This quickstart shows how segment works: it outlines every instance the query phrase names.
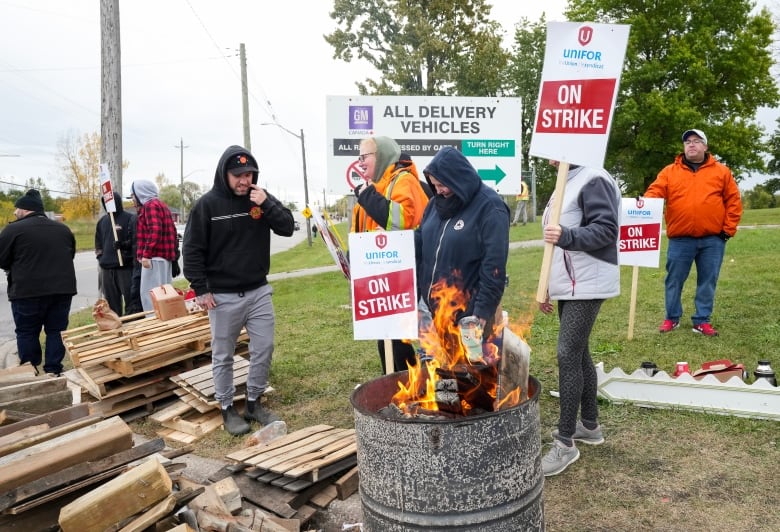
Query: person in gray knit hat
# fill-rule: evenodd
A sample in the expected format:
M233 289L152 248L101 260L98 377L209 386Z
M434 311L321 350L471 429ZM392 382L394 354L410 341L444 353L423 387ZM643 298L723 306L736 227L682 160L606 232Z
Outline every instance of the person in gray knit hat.
M8 281L7 291L15 324L18 354L21 363L30 363L37 370L43 360L43 371L48 374L59 375L63 368L62 363L65 353L61 332L67 329L72 297L77 293L75 270L73 261L76 249L75 237L66 225L49 219L45 214L43 200L38 190L30 189L16 201L14 214L17 219L6 226L0 233L0 266L6 273ZM45 333L45 357L39 340L42 329Z

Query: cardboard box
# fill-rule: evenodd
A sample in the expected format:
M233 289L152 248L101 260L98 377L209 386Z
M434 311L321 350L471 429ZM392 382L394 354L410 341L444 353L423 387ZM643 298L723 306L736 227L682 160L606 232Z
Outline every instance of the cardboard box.
M153 303L156 316L159 320L164 321L189 315L184 300L184 296L177 291L171 284L166 284L150 290L151 298Z
M744 377L744 365L740 363L733 363L727 359L722 359L703 363L701 368L693 372L692 376L699 381L706 375L710 374L716 377L719 381L724 383L733 377L738 377L742 380Z

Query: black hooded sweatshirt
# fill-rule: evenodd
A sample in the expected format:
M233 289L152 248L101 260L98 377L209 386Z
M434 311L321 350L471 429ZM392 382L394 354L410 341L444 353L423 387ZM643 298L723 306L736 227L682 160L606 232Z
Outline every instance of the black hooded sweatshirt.
M207 293L236 293L255 289L266 284L270 265L270 253L271 231L281 236L292 236L294 232L294 218L292 212L273 196L267 193L267 199L259 207L246 196L236 196L228 185L225 167L228 160L238 154L246 154L254 167L258 168L256 160L245 148L234 145L226 149L218 162L212 189L199 199L189 214L183 244L183 272L197 296ZM257 184L259 173L253 172L252 184Z
M110 217L107 212L97 221L95 235L95 249L96 257L101 268L108 269L133 269L135 259L133 248L135 244L136 228L136 216L124 211L121 201L117 197L115 203L116 210L113 215L117 238L115 239ZM119 246L122 256L123 265L120 267L117 253L114 246L114 242L119 242ZM105 209L105 204L101 196L101 202Z

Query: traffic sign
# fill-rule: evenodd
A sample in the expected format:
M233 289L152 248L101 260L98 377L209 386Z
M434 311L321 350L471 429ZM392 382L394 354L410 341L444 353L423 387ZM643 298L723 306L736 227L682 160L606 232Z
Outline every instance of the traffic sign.
M355 164L361 140L373 136L387 136L397 140L402 152L410 156L415 163L420 174L438 151L445 146L451 146L462 152L477 170L485 183L502 194L517 194L519 187L519 179L503 179L507 176L519 176L521 170L522 108L520 98L489 98L398 96L329 96L327 100L328 170L328 189L331 194L348 194L360 181L360 173Z

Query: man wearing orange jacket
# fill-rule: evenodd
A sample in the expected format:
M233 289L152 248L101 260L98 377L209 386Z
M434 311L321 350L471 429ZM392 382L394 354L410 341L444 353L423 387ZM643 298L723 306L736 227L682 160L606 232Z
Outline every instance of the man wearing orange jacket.
M401 148L394 139L383 136L364 138L360 144L359 164L367 183L358 185L354 190L357 200L353 213L351 232L364 232L380 230L413 230L420 224L428 199L420 181L415 164L407 157L402 157ZM406 363L415 364L416 356L415 349L409 342L401 340L392 340L394 372L407 370ZM384 342L379 340L378 347L384 373L386 373L384 354Z
M715 292L727 240L735 235L742 213L741 195L730 169L715 159L708 151L708 141L704 131L691 129L684 132L682 136L684 150L673 163L665 167L646 191L646 197L662 198L666 200L665 217L668 242L665 285L665 298L666 316L659 329L662 334L677 329L682 314L681 293L693 263L696 263L697 283L694 302L695 310L691 318L694 332L710 337L719 335L710 322L714 304Z

